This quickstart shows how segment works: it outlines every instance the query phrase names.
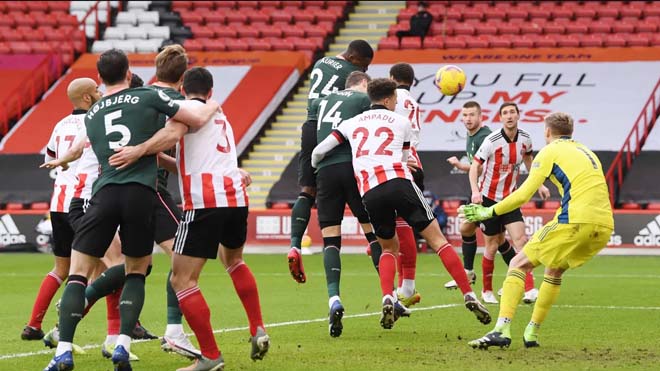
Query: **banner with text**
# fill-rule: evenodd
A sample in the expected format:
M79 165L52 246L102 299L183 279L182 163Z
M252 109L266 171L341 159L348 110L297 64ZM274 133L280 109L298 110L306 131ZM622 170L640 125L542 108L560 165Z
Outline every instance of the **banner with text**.
M404 61L412 64L415 71L416 81L410 92L420 103L421 139L420 150L429 151L465 150L466 131L461 121L461 107L466 101L475 100L482 106L483 122L494 130L502 128L497 108L504 102L516 102L521 109L519 127L531 133L536 150L543 147L543 117L552 111L562 111L571 114L575 120L575 138L594 150L619 150L660 76L660 61L575 62L547 61L533 63L519 62L509 63L480 61L476 64L470 59L453 62L439 60L439 63L428 63L428 58L422 58L421 63L416 63L415 53ZM444 64L456 64L464 70L467 76L467 83L463 91L455 96L443 96L434 85L435 72ZM377 59L370 67L368 73L373 77L386 77L392 64ZM645 146L644 150L660 150L660 143L653 141Z

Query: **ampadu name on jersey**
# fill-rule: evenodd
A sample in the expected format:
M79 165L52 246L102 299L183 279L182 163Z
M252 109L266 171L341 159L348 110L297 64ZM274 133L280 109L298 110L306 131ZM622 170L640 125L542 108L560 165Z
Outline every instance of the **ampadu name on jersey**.
M138 104L140 100L140 96L133 96L130 94L123 94L107 99L102 99L89 111L87 115L87 119L92 119L95 113L104 108L110 107L110 106L122 103Z
M375 120L386 121L389 123L394 123L396 118L387 114L379 113L365 113L360 118L360 122L367 121Z

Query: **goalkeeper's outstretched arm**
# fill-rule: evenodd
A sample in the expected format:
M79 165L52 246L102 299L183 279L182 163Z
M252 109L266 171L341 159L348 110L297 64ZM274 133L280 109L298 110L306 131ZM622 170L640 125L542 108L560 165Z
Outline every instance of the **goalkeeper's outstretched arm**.
M501 201L494 205L494 211L496 215L502 215L512 211L520 207L531 199L535 193L544 182L546 178L538 172L531 172L528 177L517 190L512 193Z

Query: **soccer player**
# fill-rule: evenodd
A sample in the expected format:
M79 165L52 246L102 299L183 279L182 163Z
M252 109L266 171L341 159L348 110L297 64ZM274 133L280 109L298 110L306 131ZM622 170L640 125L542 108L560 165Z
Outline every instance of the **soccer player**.
M197 131L188 133L186 125L170 122L167 127L150 140L135 148L136 152L130 155L130 159L147 154L154 154L169 146L179 138L176 154L180 188L184 205L184 216L178 230L174 248L172 282L182 310L200 344L202 356L196 359L194 364L178 371L192 370L201 371L222 369L224 361L216 343L210 321L210 310L198 286L198 279L203 267L208 259L215 259L220 245L220 257L234 284L235 289L247 313L251 336L251 359L262 360L268 350L270 341L263 324L256 281L242 257L247 232L248 198L246 187L249 182L238 167L235 145L232 128L224 114L217 114ZM185 73L183 83L183 91L187 99L179 105L195 109L201 108L212 95L213 79L209 71L200 67L195 67ZM112 163L121 166L125 165L112 159Z
M308 225L310 214L316 195L316 181L314 171L310 164L311 153L317 143L316 127L317 123L316 119L308 117L301 129L301 150L299 156L298 181L301 187L301 191L291 211L291 248L287 256L290 273L295 281L301 283L307 282L302 262L301 247L302 237ZM366 71L373 58L373 49L365 40L352 40L345 51L335 57L325 57L316 62L311 73L311 85L308 97L308 114L313 100L331 93L344 89L347 76L354 71ZM374 247L374 254L379 255L379 247ZM378 260L372 256L375 265ZM373 239L370 244L377 240Z
M500 131L494 132L488 135L473 158L469 173L469 177L472 193L471 202L491 206L508 195L515 190L520 166L524 163L527 169L531 168L533 158L531 136L525 131L518 128L519 114L519 108L515 103L505 102L500 107L499 112L503 127ZM521 250L527 241L524 223L520 209L516 209L508 213L482 222L483 233L485 238L485 252L482 260L483 280L482 300L487 303L497 303L492 286L492 277L494 269L494 256L498 249L504 249L507 243L504 235L505 229L512 238L513 244L517 251ZM531 272L527 275L525 289L525 302L530 303L536 299L537 291L534 287L534 280ZM548 188L541 184L538 190L540 197L545 200L550 194ZM507 255L512 253L504 252L505 260Z
M78 182L73 171L58 171L54 184L54 190L50 206L50 212L53 231L55 265L52 271L48 273L42 282L33 306L31 317L21 334L22 340L39 340L43 338L42 322L52 299L63 281L68 277L70 264L71 246L74 236L74 231L68 219L70 203L75 194L75 188ZM79 78L72 81L67 88L67 95L74 108L72 113L61 120L55 125L46 149L45 161L47 162L65 154L73 143L77 133L84 124L85 112L102 97L95 80L87 78Z
M341 225L346 203L361 225L367 239L377 244L376 238L369 220L369 216L364 207L353 173L351 149L347 142L336 148L318 164L316 176L318 217L324 244L323 255L329 301L329 332L332 337L339 337L343 331L342 318L345 311L340 299L341 256ZM370 109L371 104L366 92L368 83L371 79L366 73L359 71L352 71L346 79L346 89L332 93L323 98L318 98L311 103L308 118L317 120L317 142L321 142L344 121ZM377 267L378 261L373 263Z
M118 227L122 244L122 253L126 256L125 265L126 276L120 300L120 333L112 357L116 370L131 370L129 358L131 336L144 302L144 282L147 268L150 263L154 236L153 212L157 203L156 188L157 169L155 156L148 156L121 170L111 167L107 160L117 149L127 145L137 145L147 140L160 129L158 117L162 113L196 127L204 125L220 106L216 102L210 102L199 110L181 108L166 95L147 88L128 88L131 77L128 60L123 52L113 49L102 53L97 63L98 74L106 86L106 92L103 98L92 107L85 116L85 124L90 142L101 168L99 177L94 184L89 208L81 220L72 245L71 265L68 282L61 300L59 322L60 340L54 357L45 370L72 370L74 365L71 347L76 327L82 316L85 305L85 290L92 271L112 240Z
M434 214L417 186L413 183L410 171L406 165L412 136L412 128L408 119L393 112L397 102L396 83L389 79L373 79L368 86L368 94L372 105L370 110L344 122L313 150L312 157L312 166L317 166L328 152L342 143L349 142L352 149L354 171L363 202L369 214L377 236L383 250L379 263L379 271L383 301L381 326L386 329L391 329L396 319L395 312L396 299L392 296L398 246L395 228L397 215L402 217L425 238L430 247L436 251L446 268L457 282L463 292L466 307L475 314L478 320L485 324L490 323L490 315L487 309L480 303L471 289L466 275L457 254L441 232Z
M390 77L397 85L397 102L395 112L402 116L407 117L411 124L411 130L412 136L407 164L412 173L414 181L420 190L424 192L424 175L421 160L417 152L417 147L420 141L419 105L410 93L410 89L414 82L414 71L411 65L406 63L398 63L391 67L389 73ZM421 296L415 288L415 280L417 253L417 242L413 231L403 218L397 218L396 232L399 243L400 249L397 261L398 280L397 293L398 298L404 306L412 306L421 301Z
M510 326L523 293L525 274L541 264L545 266L544 279L529 323L524 332L523 339L525 347L537 347L540 327L559 294L563 273L570 268L580 267L606 246L614 227L613 216L609 199L608 189L598 157L584 145L572 139L574 124L572 117L566 113L556 112L545 117L545 140L547 144L534 159L529 176L519 189L492 206L470 205L463 207L461 211L468 220L475 222L510 212L528 201L548 177L556 185L562 197L562 202L553 219L535 233L522 251L514 257L510 264L503 288L499 316L495 328L483 337L469 342L472 347L487 348L491 346L509 347L511 341Z

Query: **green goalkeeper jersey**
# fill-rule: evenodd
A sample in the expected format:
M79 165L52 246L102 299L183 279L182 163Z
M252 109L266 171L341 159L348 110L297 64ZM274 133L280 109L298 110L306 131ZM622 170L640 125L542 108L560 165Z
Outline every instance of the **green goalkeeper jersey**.
M317 125L317 144L322 141L345 120L352 118L357 115L370 109L371 104L367 94L360 92L349 90L343 90L331 94L323 98L319 98L313 101L310 107L309 116L316 117ZM344 142L330 151L318 165L318 170L328 165L352 161L352 155L351 148L348 142Z
M105 185L114 184L139 183L156 190L157 184L157 161L155 155L144 156L126 168L119 170L109 165L108 160L114 154L116 149L126 146L135 146L146 141L162 128L164 123L160 118L161 114L171 117L177 113L179 106L164 92L144 87L126 89L111 95L105 96L89 109L85 118L85 124L89 140L100 165L100 174L93 186L92 193L93 195Z

